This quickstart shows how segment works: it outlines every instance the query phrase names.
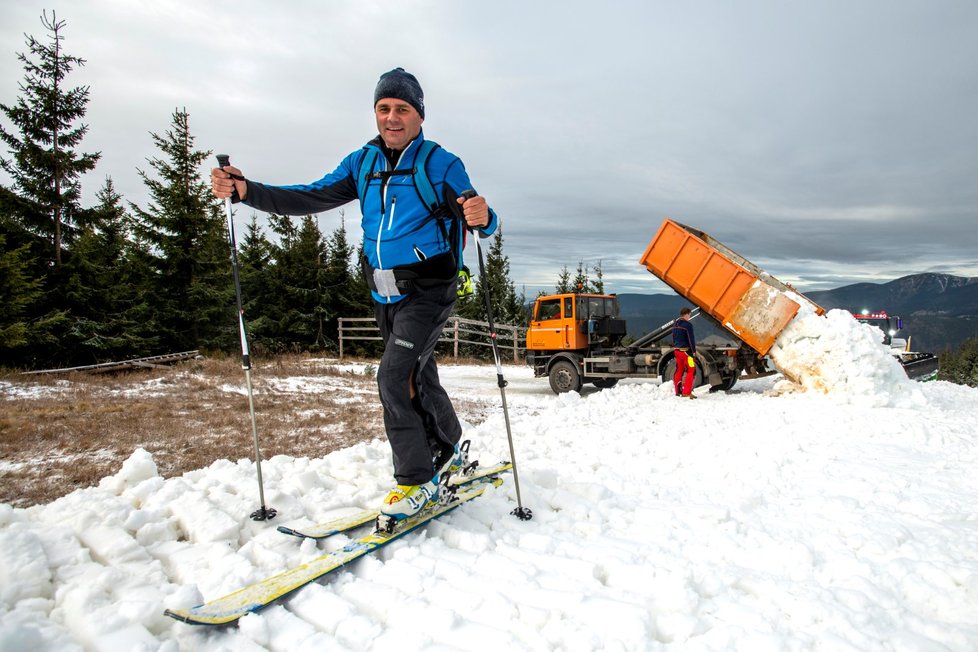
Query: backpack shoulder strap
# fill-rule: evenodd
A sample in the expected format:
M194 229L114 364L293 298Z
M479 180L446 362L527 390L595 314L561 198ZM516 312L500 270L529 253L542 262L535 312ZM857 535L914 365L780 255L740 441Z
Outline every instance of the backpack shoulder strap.
M441 204L427 173L427 162L432 152L440 146L433 141L424 140L419 147L415 160L415 170L414 179L416 188L423 202L430 212L434 212Z
M365 153L362 159L358 170L357 181L357 194L360 202L361 212L363 209L363 204L368 182L368 176L373 168L377 158L381 152L369 148L365 148Z

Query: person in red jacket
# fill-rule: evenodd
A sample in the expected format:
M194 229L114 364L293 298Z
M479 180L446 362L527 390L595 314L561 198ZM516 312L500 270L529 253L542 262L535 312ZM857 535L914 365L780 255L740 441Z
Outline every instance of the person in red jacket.
M692 392L695 375L695 338L693 326L689 319L692 312L689 308L683 307L680 312L679 318L673 324L673 340L676 369L673 381L676 395L693 399L697 398Z

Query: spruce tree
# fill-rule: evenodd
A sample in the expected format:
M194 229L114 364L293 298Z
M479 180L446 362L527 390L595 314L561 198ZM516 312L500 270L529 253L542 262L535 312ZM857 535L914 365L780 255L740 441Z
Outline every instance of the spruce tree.
M572 281L567 266L563 267L556 286L555 294L576 293L591 293L604 294L603 272L600 261L590 268L591 276L585 263L582 259L577 266L574 278Z
M8 249L6 236L0 231L0 358L11 362L19 356L19 351L28 344L28 323L26 317L29 309L41 296L41 280L31 277L29 261L29 245L25 244L15 249Z
M359 269L355 248L349 244L345 227L345 213L340 210L340 225L331 235L326 246L327 261L324 281L328 291L328 320L326 328L327 335L334 341L338 341L338 317L359 317L372 316L373 312L372 300L367 286Z
M965 340L958 349L953 351L949 350L942 353L939 358L940 365L938 375L938 379L972 387L978 387L978 337Z
M604 294L605 291L604 286L603 278L602 261L599 260L592 268L592 274L590 286L590 292L598 294Z
M259 352L263 350L273 352L282 350L280 344L277 340L274 325L275 311L279 308L277 294L274 287L275 264L273 256L275 250L258 223L257 216L253 213L240 244L239 260L243 307L252 351Z
M26 37L30 54L18 53L18 58L24 65L25 77L20 86L21 94L14 105L0 104L0 109L15 126L17 134L0 125L0 137L7 145L13 159L0 158L0 166L13 178L15 190L31 205L31 209L22 213L25 228L50 242L50 258L57 269L61 266L63 246L70 240L71 230L79 218L80 176L95 167L101 153L78 153L74 150L81 142L89 127L77 122L84 117L89 97L89 86L65 88L65 78L75 67L84 65L85 61L62 51L63 32L66 22L57 20L54 11L50 20L44 11L41 22L49 33L49 43L43 43L32 36Z
M70 340L65 343L66 354L75 364L88 364L151 354L156 337L152 324L144 321L147 275L136 258L129 237L130 220L111 179L107 178L98 195L99 204L87 213L87 217L65 265L66 273L65 305L70 326L68 332Z
M571 292L584 293L589 292L589 282L586 267L582 261L579 261L574 279L571 286L572 287Z
M520 324L525 316L522 307L524 297L516 293L515 286L509 277L510 273L510 266L508 258L503 252L503 236L501 228L493 236L492 243L488 249L485 260L486 268L486 278L485 283L491 291L490 297L492 301L493 315L498 323L515 324ZM480 277L479 292L485 291L483 281Z
M565 294L573 291L573 286L570 279L570 274L566 265L564 265L558 279L555 289L555 294Z
M332 344L326 332L326 322L328 318L328 295L325 279L326 247L315 219L311 216L303 217L298 228L290 218L272 214L270 218L271 229L280 236L279 246L274 247L275 263L274 283L279 294L279 307L272 319L276 325L277 337L294 350L323 350Z
M189 113L185 109L173 111L171 128L162 135L150 133L162 156L148 161L157 176L137 170L150 192L151 202L146 209L130 204L136 217L135 234L150 246L148 253L156 278L153 298L154 320L159 326L162 345L173 350L204 348L231 349L237 340L237 333L226 229L221 205L213 198L201 170L203 163L212 153L195 149L189 126Z

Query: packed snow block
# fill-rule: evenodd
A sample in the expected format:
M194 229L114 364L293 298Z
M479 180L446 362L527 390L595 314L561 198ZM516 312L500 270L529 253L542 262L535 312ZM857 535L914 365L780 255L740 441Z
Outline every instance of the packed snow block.
M121 603L113 601L105 592L94 589L77 591L65 596L60 607L66 626L71 630L76 640L82 642L85 650L96 652L116 652L122 650L160 650L160 641L143 625L129 620L120 614Z
M189 541L196 543L222 541L237 541L240 526L237 520L233 519L227 514L216 507L205 495L198 491L190 491L183 495L179 501L170 504L170 509L181 530Z
M49 614L51 606L48 600L31 599L20 603L15 610L5 612L0 619L0 650L40 652L51 650L59 652L83 652L82 646L76 642L64 627L51 621Z
M152 455L144 449L138 447L123 464L120 470L117 474L102 479L99 484L99 488L109 491L117 495L121 495L127 489L135 487L144 481L158 476L158 470Z
M121 650L154 650L160 648L160 641L155 637L143 626L137 624L133 624L123 628L101 634L93 638L88 649L100 652L117 652Z
M210 544L201 546L182 541L167 541L153 546L150 550L154 557L162 563L171 582L182 583L188 583L193 582L197 572L208 565L208 549ZM188 604L167 604L166 606L188 607L201 603L202 598Z
M130 562L138 562L143 563L151 561L151 557L141 545L123 528L114 526L93 526L78 533L79 539L90 551L93 560L106 565L113 565Z
M292 486L304 494L322 487L323 484L319 474L314 471L310 470L303 472L290 475L287 481Z
M0 558L0 603L6 607L11 608L19 601L32 598L52 598L52 578L44 548L40 539L35 533L24 530L7 529L0 532L0 551L4 551Z

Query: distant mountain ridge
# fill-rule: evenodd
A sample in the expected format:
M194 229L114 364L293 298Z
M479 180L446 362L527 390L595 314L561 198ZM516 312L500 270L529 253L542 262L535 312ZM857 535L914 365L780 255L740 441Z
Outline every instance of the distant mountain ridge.
M832 290L804 293L810 298L826 308L865 309L873 310L884 309L891 313L905 316L935 314L951 316L978 316L978 278L953 276L946 274L924 273L900 278L883 284L859 283Z
M965 339L978 336L978 278L932 273L924 273L902 277L882 284L859 283L830 290L802 293L825 309L844 309L855 314L863 310L882 311L903 317L904 327L901 337L912 336L912 349L923 351L938 352L959 347ZM626 294L618 294L622 317L628 321L628 334L635 337L675 318L680 308L692 304L676 294Z

